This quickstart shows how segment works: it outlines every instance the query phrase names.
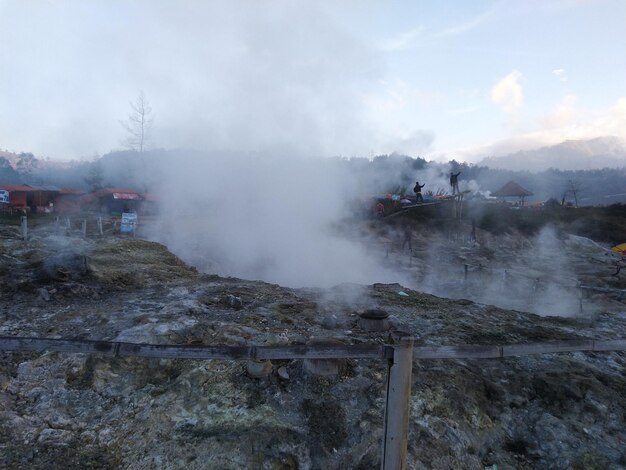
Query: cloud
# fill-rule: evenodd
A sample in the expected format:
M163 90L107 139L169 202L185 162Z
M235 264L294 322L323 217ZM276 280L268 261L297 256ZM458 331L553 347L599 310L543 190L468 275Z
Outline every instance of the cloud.
M415 129L404 135L398 135L388 141L383 143L383 146L391 151L412 156L418 156L423 155L431 148L435 138L435 133L429 130Z
M559 78L559 80L564 82L568 80L566 75L565 74L565 70L561 68L562 69L556 69L552 71L552 74Z
M495 156L500 156L519 151L535 149L543 146L554 145L567 140L583 140L609 136L614 136L626 141L626 96L618 98L614 104L607 108L593 109L586 109L577 107L577 96L569 94L563 97L561 101L547 114L536 121L534 130L516 135L510 136L485 145L456 149L455 152L467 161L476 161L488 155Z
M506 114L514 114L518 112L523 103L523 92L520 82L524 77L519 71L514 70L496 83L492 88L490 94L492 101L498 105Z
M541 120L543 129L556 129L563 128L574 123L578 117L578 113L576 109L577 95L569 94L564 97L554 110L549 113L546 117Z
M118 122L129 113L128 104L143 89L155 112L153 147L177 147L212 148L245 151L285 151L310 155L363 154L368 150L367 137L371 132L363 125L361 94L380 78L383 68L379 55L336 24L315 2L274 0L263 4L249 0L231 2L223 0L174 2L162 0L138 0L133 2L94 0L90 2L69 1L59 2L9 2L3 11L4 25L0 30L0 62L7 73L0 73L0 89L12 92L0 94L0 109L12 109L0 117L0 145L55 158L78 157L119 148L124 136Z
M363 100L365 107L365 119L370 129L377 129L369 138L370 142L375 146L374 152L381 154L395 151L413 155L419 155L429 150L435 138L434 134L431 130L423 129L428 122L428 109L439 108L447 103L448 97L442 93L430 93L424 92L412 86L404 80L396 80L390 83L382 82L381 92L365 94Z

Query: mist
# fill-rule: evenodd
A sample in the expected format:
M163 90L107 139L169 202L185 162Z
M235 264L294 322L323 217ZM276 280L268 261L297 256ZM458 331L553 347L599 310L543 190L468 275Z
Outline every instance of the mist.
M164 243L181 258L203 271L250 279L258 279L294 287L310 286L325 287L347 282L366 284L377 282L401 282L403 277L381 266L375 257L368 254L362 241L347 234L342 220L354 216L350 208L362 190L358 180L342 169L336 161L292 156L232 154L211 154L192 152L164 163L163 172L164 178L158 190L163 202L158 228L151 237Z
M384 74L384 63L378 52L348 33L325 12L325 3L274 1L262 4L253 1L173 2L164 0L128 2L97 0L88 4L74 1L46 3L29 1L1 4L0 9L6 24L1 34L0 60L13 65L10 93L0 94L1 108L21 111L0 130L0 143L13 142L14 150L26 150L60 159L69 156L101 154L120 147L125 137L119 123L129 112L129 102L143 91L155 114L149 148L190 148L206 150L292 154L319 156L367 154L373 142L383 138L366 120L363 98ZM46 35L44 41L35 41L22 32L25 27ZM29 132L33 124L50 123L37 133ZM24 51L17 58L14 51Z

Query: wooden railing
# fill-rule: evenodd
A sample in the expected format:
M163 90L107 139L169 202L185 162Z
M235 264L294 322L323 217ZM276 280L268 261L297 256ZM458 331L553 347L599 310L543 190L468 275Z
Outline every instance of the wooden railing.
M410 334L392 331L387 344L356 344L265 346L224 346L166 345L103 341L18 337L0 337L0 350L19 351L46 351L101 354L108 356L129 356L155 358L206 360L335 359L347 358L362 359L387 359L388 365L381 464L381 470L406 469L408 430L410 411L412 360L451 359L465 358L474 359L501 358L526 355L573 352L601 352L626 350L626 339L606 340L580 339L564 341L500 345L414 346L414 339Z

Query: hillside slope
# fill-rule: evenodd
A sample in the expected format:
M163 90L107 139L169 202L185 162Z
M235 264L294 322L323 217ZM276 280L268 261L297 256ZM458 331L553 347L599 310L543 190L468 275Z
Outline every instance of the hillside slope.
M249 377L243 362L191 361L104 357L95 355L0 352L0 467L12 469L122 468L221 469L262 468L293 469L363 469L378 468L382 433L385 362L359 359L342 363L337 376L324 377L306 373L300 360L275 361L264 378ZM0 336L40 336L170 344L277 345L305 343L313 337L334 338L350 344L385 342L388 333L368 333L358 326L358 313L375 306L390 312L392 326L411 332L419 345L499 344L586 338L625 338L626 315L604 311L592 317L544 317L464 300L448 300L396 285L344 285L329 289L289 289L267 283L196 273L157 243L112 237L96 241L55 235L42 226L27 244L17 238L17 229L3 228L0 244ZM546 468L621 468L626 466L626 382L624 353L558 354L491 360L414 361L409 440L409 468L422 469ZM583 251L587 245L579 243L573 249Z

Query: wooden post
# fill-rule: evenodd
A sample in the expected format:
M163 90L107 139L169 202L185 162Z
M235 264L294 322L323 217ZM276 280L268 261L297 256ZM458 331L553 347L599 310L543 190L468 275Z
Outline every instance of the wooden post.
M83 237L86 237L87 231L87 221L85 218L82 222L82 231Z
M411 391L411 379L413 359L413 338L409 333L399 332L393 332L392 337L394 351L392 360L390 358L387 381L383 443L383 447L381 463L381 470L405 470L407 466L407 452Z
M583 312L583 298L584 292L582 286L578 286L580 287L579 292L579 313L582 314Z
M103 236L103 232L102 217L100 217L102 216L98 217L98 228L100 236Z
M464 264L464 281L467 281L468 275L468 264Z
M22 237L25 242L28 238L28 229L27 216L22 216L21 219L21 227Z

